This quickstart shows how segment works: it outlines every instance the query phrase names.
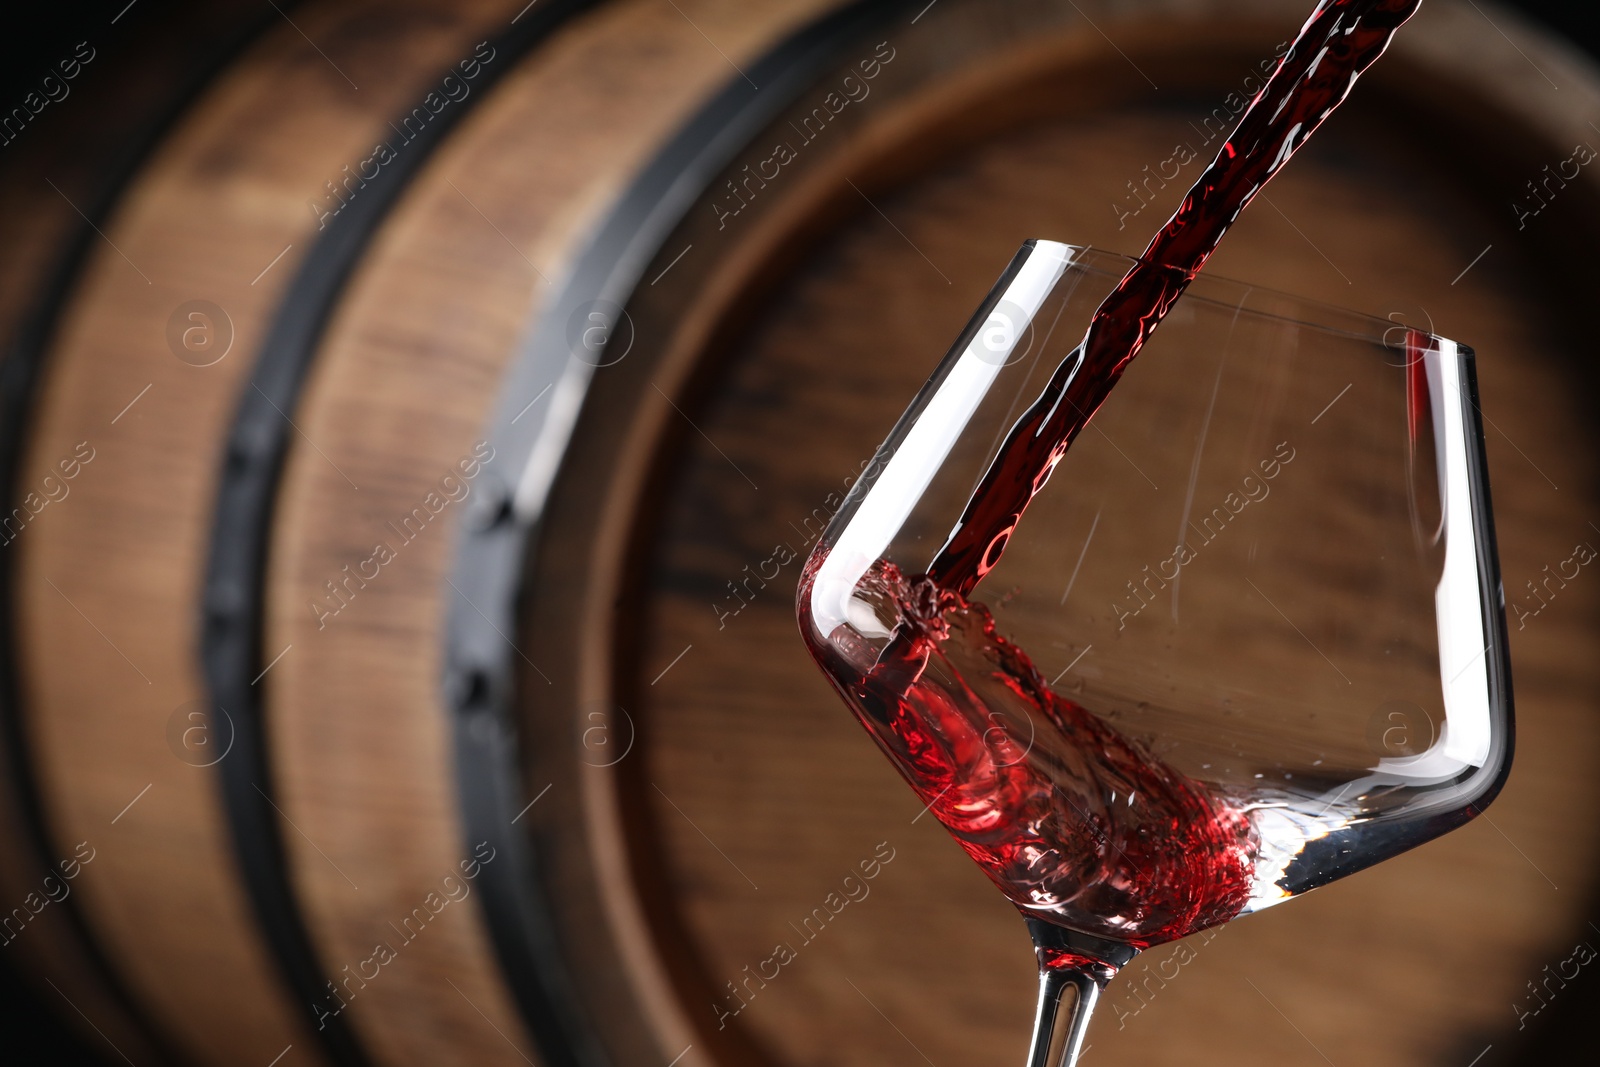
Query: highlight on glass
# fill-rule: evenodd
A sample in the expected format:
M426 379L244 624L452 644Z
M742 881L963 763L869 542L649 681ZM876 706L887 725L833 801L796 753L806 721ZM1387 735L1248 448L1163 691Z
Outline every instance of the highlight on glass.
M1447 338L1205 274L1193 280L1135 358L1116 370L1100 407L1076 413L1082 431L1030 471L1008 468L1004 456L1027 447L1035 398L1083 396L1051 377L1089 373L1074 345L1135 261L1083 246L1027 241L884 443L808 559L796 610L813 658L924 804L1026 919L1042 976L1033 1067L1073 1062L1098 991L1140 950L1264 909L1405 851L1468 821L1496 795L1510 767L1512 726L1506 639L1471 349Z

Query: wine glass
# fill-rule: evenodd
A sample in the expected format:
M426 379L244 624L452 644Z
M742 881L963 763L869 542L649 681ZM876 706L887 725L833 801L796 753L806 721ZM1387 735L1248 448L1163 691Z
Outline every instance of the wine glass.
M1442 336L1202 274L1178 301L1062 458L1020 522L989 519L975 493L1020 415L1074 350L1092 315L1135 261L1094 249L1040 240L1026 242L855 485L808 560L797 598L800 627L814 659L921 800L1023 915L1036 949L1041 985L1029 1067L1074 1064L1098 992L1139 951L1270 906L1400 853L1468 821L1495 797L1510 769L1512 715L1503 607L1471 350ZM930 564L963 524L996 521L978 590L948 588L928 576Z

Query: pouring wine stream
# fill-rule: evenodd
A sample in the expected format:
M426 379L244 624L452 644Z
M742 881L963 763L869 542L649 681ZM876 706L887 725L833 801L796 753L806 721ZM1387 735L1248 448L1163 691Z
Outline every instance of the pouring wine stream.
M1397 29L1417 11L1421 0L1324 0L1313 12L1277 68L1246 109L1228 140L1108 299L1097 309L1082 343L1057 369L1041 395L1017 422L965 508L961 520L929 568L929 577L939 586L966 596L996 564L1024 511L1166 313L1205 264L1242 210L1345 98L1362 72L1386 50ZM1040 962L1040 994L1028 1067L1074 1067L1100 990L1134 953L1127 945L1092 940L1031 917L1028 923Z
M1168 311L1206 263L1240 213L1344 99L1362 72L1385 51L1395 32L1418 8L1421 0L1324 0L1315 10L1267 82L1245 110L1233 132L1140 257L1094 315L1083 341L1058 367L1041 395L1018 421L964 511L959 524L928 570L941 587L967 595L998 561L1024 510Z
M887 751L891 736L904 747L902 771L922 758L913 786L935 796L930 807L961 782L960 768L928 761L928 723L956 721L961 709L923 683L924 672L939 664L961 678L960 661L986 655L1005 663L1017 694L1047 720L1094 742L1099 766L1086 767L1085 782L1107 767L1135 786L1143 806L1176 828L1163 839L1119 850L1122 865L1139 873L1132 888L1095 890L1107 914L1122 914L1105 902L1119 893L1159 900L1134 923L1112 929L1086 909L1069 926L1066 903L1025 914L1040 966L1040 993L1028 1067L1074 1067L1098 993L1139 950L1233 918L1251 901L1251 825L1185 777L1153 761L1092 715L1051 692L1021 651L996 633L989 612L966 598L999 561L1025 510L1152 333L1209 258L1242 210L1344 99L1361 73L1386 50L1395 32L1417 9L1421 0L1322 0L1223 146L1134 265L1093 315L1084 339L1056 369L1041 394L1015 424L923 578L908 578L891 567L866 571L881 546L832 546L842 565L825 561L801 582L801 621L829 634L843 618L836 593L862 584L905 610L875 662L845 693ZM1002 804L960 806L945 803L935 810L947 828L974 831L956 839L997 882L1045 901L1063 874L1040 874L1002 848L973 843ZM985 787L1013 810L1060 808L1055 785L1029 779L1021 755L985 766ZM879 483L890 482L895 462L917 465L920 442L908 437ZM902 486L894 495L902 504L922 491ZM1065 264L1034 287L1047 292ZM946 620L959 616L971 620L960 632ZM1089 863L1081 857L1054 858L1058 865ZM889 533L900 520L874 516ZM1106 852L1107 844L1096 840L1088 851Z

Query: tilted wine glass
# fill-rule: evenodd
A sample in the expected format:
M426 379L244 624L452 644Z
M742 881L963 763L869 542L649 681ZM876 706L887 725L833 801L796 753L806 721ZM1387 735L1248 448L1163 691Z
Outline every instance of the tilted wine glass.
M1512 725L1508 656L1471 349L1439 336L1202 274L1182 296L1049 477L1022 520L988 515L973 494L1011 430L1133 261L1085 247L1033 240L1025 244L856 483L808 561L796 604L803 636L818 664L931 812L1022 913L1036 948L1041 987L1029 1067L1074 1063L1098 992L1138 951L1262 909L1396 855L1468 821L1496 795L1510 768ZM963 524L994 523L981 569L989 606L927 577L931 562Z

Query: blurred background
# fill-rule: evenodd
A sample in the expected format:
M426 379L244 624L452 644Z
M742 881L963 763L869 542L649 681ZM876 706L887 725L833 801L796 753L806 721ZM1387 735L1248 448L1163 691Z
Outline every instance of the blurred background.
M1014 1063L1031 1017L1031 958L1015 916L903 788L804 657L789 608L806 544L1021 240L1040 235L1136 253L1196 172L1169 177L1178 144L1211 154L1208 124L1306 17L1299 0L742 5L729 2L110 3L15 12L0 45L0 297L6 506L42 491L51 504L5 532L3 869L8 911L72 855L95 858L0 951L0 1021L9 1063ZM1143 957L1112 988L1090 1037L1092 1063L1369 1063L1464 1067L1572 1061L1600 995L1591 945L1599 943L1600 578L1533 587L1583 542L1597 540L1592 304L1600 183L1578 149L1600 143L1600 32L1581 4L1429 0L1385 60L1223 245L1216 272L1435 328L1477 347L1518 695L1519 760L1493 818L1284 909ZM876 858L883 873L818 936L796 928L851 871ZM778 942L801 946L796 964L750 983Z

